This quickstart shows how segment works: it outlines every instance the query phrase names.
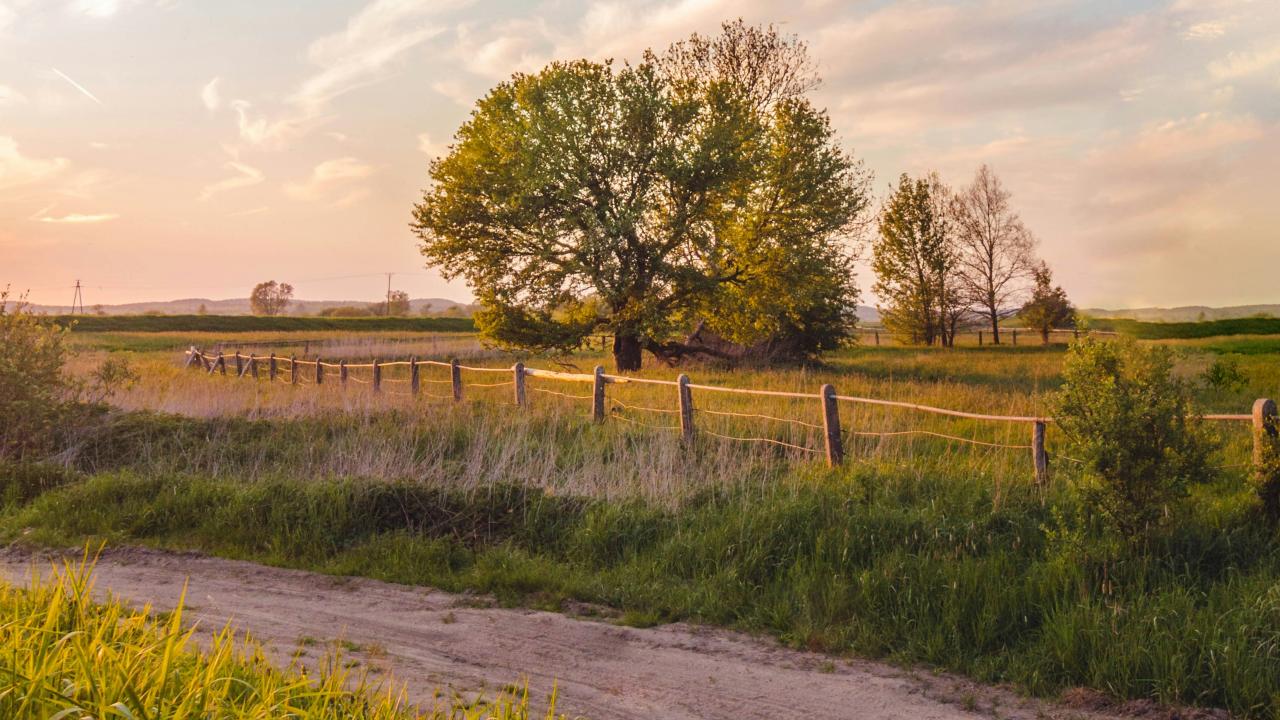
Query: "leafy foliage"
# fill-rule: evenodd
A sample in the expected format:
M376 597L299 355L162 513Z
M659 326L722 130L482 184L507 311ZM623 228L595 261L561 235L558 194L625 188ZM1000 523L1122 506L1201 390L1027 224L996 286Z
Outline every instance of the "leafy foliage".
M584 61L551 64L534 75L517 75L490 91L456 135L451 153L431 164L432 185L416 208L414 226L428 260L448 277L466 277L484 308L475 316L480 329L498 344L536 350L569 350L597 327L616 335L615 360L620 369L637 369L644 349L669 358L690 350L675 339L700 319L721 334L745 342L769 339L786 332L803 337L800 346L817 348L838 340L850 328L831 321L856 303L851 279L827 277L848 269L852 252L842 245L866 205L866 171L838 146L826 115L798 95L804 85L785 80L780 90L762 75L740 76L754 64L725 63L722 51L696 38L664 59L649 52L639 64L622 66ZM732 47L754 37L775 53L760 61L785 65L803 57L799 43L779 39L774 31L739 28L740 36L721 38Z
M880 309L883 322L890 331L910 342L931 345L938 341L947 342L949 317L953 317L957 290L950 282L956 263L955 249L952 244L950 222L946 209L947 190L936 176L913 179L904 173L882 208L878 227L879 233L874 241L872 266L877 278L874 290L885 303Z
M250 305L254 315L275 316L283 314L292 298L293 288L289 283L280 283L273 280L260 283L253 288L250 297Z
M1207 386L1216 390L1228 392L1236 392L1244 388L1248 383L1248 379L1240 366L1239 360L1233 357L1219 357L1202 373L1202 379Z
M63 374L63 366L69 351L66 344L67 326L45 322L30 312L22 298L11 306L8 301L9 292L0 291L0 459L37 456L53 447L62 423L70 409L75 387Z
M1207 460L1216 443L1191 408L1188 384L1173 375L1173 353L1165 346L1140 346L1130 340L1104 342L1089 338L1071 345L1063 367L1064 384L1056 399L1055 422L1070 440L1072 454L1084 463L1084 475L1078 486L1088 506L1122 537L1133 544L1144 541L1165 522L1191 485L1209 479Z
M1064 290L1059 286L1052 286L1052 274L1046 263L1041 262L1033 271L1034 283L1034 290L1030 299L1020 311L1019 316L1027 326L1036 330L1041 334L1043 343L1048 344L1051 329L1075 326L1075 311Z

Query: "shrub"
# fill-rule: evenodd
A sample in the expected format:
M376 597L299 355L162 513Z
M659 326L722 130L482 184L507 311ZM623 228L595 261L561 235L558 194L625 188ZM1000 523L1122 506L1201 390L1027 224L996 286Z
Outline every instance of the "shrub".
M18 300L9 308L9 291L0 291L0 458L22 458L46 452L51 448L62 419L70 407L69 398L74 391L62 371L68 352L66 341L67 328L58 324L44 322L30 312L24 299Z
M1213 389L1228 392L1236 392L1241 390L1248 384L1248 378L1241 369L1239 361L1232 357L1217 358L1204 372L1201 377L1206 386Z
M1172 352L1164 346L1140 346L1130 339L1106 342L1090 338L1073 344L1064 360L1063 386L1056 398L1056 419L1085 468L1079 487L1087 507L1130 544L1142 541L1167 518L1174 504L1186 495L1188 486L1208 479L1207 459L1216 444L1191 407L1189 385L1174 376Z

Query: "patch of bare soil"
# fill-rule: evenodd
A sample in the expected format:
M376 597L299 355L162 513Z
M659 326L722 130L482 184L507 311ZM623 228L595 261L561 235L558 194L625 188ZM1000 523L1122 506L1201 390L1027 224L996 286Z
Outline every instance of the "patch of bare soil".
M188 581L188 617L206 631L218 630L230 622L265 645L272 660L284 666L298 652L304 662L318 662L333 646L371 670L407 684L410 700L430 707L438 690L470 697L526 680L539 701L557 686L559 712L594 719L653 719L856 718L867 720L947 720L996 716L1009 719L1068 718L1096 719L1125 717L1123 710L1084 693L1069 703L1050 704L955 677L788 649L772 641L723 630L679 624L643 629L618 626L598 617L591 619L541 611L499 608L470 596L358 578L337 577L191 554L129 548L106 551L97 564L97 588L137 605L148 604L161 611L171 609ZM47 570L56 554L12 548L0 552L0 574L15 583L26 582L33 566ZM1194 717L1150 714L1141 717Z

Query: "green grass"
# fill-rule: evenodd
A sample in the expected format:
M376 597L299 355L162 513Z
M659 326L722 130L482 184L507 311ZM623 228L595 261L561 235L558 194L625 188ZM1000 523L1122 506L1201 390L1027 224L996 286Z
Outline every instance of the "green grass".
M65 325L71 324L74 332L242 332L265 331L322 331L377 332L402 331L467 332L476 329L471 318L403 317L337 318L282 316L159 315L67 316L50 316L49 320Z
M340 655L331 655L316 668L305 668L298 662L284 670L269 665L260 646L239 638L230 627L198 640L196 630L183 625L183 603L171 612L155 614L127 607L118 601L96 602L91 598L92 565L86 562L55 567L50 578L34 578L27 587L15 587L0 580L0 716L10 720L34 720L48 718L296 718L300 720L527 720L530 716L526 694L518 692L470 705L445 703L419 709L407 706L393 685L370 684L366 677L352 674ZM546 718L554 720L554 699Z
M996 510L990 491L958 477L914 478L889 474L799 471L761 496L733 491L710 493L676 510L659 510L639 504L565 499L521 488L493 487L468 493L397 483L277 481L249 484L192 477L146 478L129 472L104 474L45 494L4 520L7 539L31 527L30 541L66 545L87 537L200 550L263 562L449 589L487 591L509 604L570 598L617 607L628 625L685 619L768 632L799 648L885 657L960 671L985 681L1018 683L1040 694L1082 684L1130 697L1220 706L1258 717L1274 716L1280 700L1280 566L1272 534L1251 521L1241 489L1227 482L1203 490L1203 502L1149 557L1107 558L1049 540L1042 528L1058 524L1048 506L1071 509L1071 499L1056 493L1044 504L1034 491L1013 492Z
M1144 553L1117 550L1083 514L1050 430L1055 480L1043 489L1030 485L1026 452L961 446L925 436L849 440L849 465L833 471L771 447L726 443L704 435L689 449L661 430L585 420L583 403L531 394L531 409L513 412L507 388L468 388L466 403L372 396L360 388L290 387L179 371L172 351L138 354L146 383L117 401L129 407L167 407L202 417L119 413L104 427L78 435L67 469L0 468L0 540L74 546L90 539L191 549L274 564L494 594L504 603L553 608L568 598L611 606L620 623L641 626L686 619L771 634L794 646L934 666L1047 694L1082 685L1122 697L1229 708L1245 717L1280 718L1280 537L1260 521L1243 471L1225 470L1171 511L1178 521ZM844 394L906 400L976 412L1039 414L1060 382L1060 346L977 349L860 348L834 353L823 365L765 370L688 369L697 382L781 390L813 389L830 381ZM1024 429L861 406L842 406L845 429L891 431L924 428L997 442L1025 443ZM1228 393L1198 384L1199 407L1212 412L1246 412L1254 397L1280 395L1280 369L1274 353L1261 351L1239 356L1246 386ZM696 394L698 409L764 413L818 422L817 403ZM1266 347L1266 337L1168 341L1179 348L1179 374L1195 379L1225 347ZM765 434L816 447L818 431L699 414L699 427L737 434ZM609 386L610 400L669 409L674 399L665 386ZM1248 460L1245 426L1222 427L1228 450L1213 462L1231 465ZM677 370L652 366L642 375L670 379ZM570 359L581 370L602 359L584 354Z
M496 595L504 603L551 607L568 598L615 607L626 625L690 620L770 633L794 646L835 653L849 652L959 671L984 681L1017 683L1038 694L1084 684L1118 695L1224 707L1247 716L1273 717L1280 706L1280 563L1275 536L1251 513L1251 494L1240 475L1225 474L1178 509L1181 521L1145 555L1118 554L1088 540L1093 529L1063 482L1042 490L1025 483L999 486L959 462L918 468L862 464L831 471L813 464L771 464L762 477L704 488L667 507L626 495L588 500L525 485L301 476L288 470L299 462L289 449L324 431L334 438L355 430L320 419L297 421L196 421L138 416L83 456L88 476L24 482L0 519L0 539L64 546L94 540L192 549L274 564ZM456 434L442 472L465 476L468 444L478 440ZM201 438L222 448L217 455L193 456L183 472L180 449Z
M1238 318L1233 319L1198 322L1174 322L1166 323L1148 322L1124 319L1100 319L1091 321L1091 327L1100 330L1112 330L1143 339L1153 340L1166 339L1189 339L1235 335L1259 335L1280 334L1280 318Z

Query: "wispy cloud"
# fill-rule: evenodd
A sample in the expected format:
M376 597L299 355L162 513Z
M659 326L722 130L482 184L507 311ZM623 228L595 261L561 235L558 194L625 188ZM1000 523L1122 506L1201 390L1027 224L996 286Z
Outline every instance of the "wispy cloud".
M349 205L368 195L363 188L351 189L351 184L373 174L375 168L352 157L343 157L322 162L315 166L307 179L301 182L289 183L284 186L285 193L294 199L313 202L340 197L338 204Z
M0 136L0 190L33 183L51 178L57 175L70 165L70 161L65 158L56 157L47 159L28 157L21 152L15 139L10 136Z
M27 102L27 98L20 92L10 86L4 84L0 84L0 108L8 106L23 104Z
M349 19L344 30L317 39L308 47L307 57L319 70L301 82L295 91L288 96L286 110L274 117L258 113L249 101L238 99L231 103L242 139L256 145L278 145L311 129L328 113L331 102L346 93L381 80L391 64L428 39L444 33L444 25L428 23L429 19L460 3L447 0L375 0Z
M119 213L103 213L93 214L71 213L59 216L54 216L47 213L53 208L46 208L30 218L42 223L65 224L92 224L110 221L119 218Z
M81 93L99 105L103 105L102 101L86 88L64 73L56 68L51 68L51 71L71 85Z
M1209 65L1209 70L1212 76L1219 80L1234 80L1249 77L1263 72L1280 63L1280 46L1273 46L1250 52L1231 52L1225 58L1215 61Z
M417 135L417 147L419 151L432 158L440 157L446 153L448 149L445 144L434 141L430 134L425 132Z
M233 176L208 185L203 188L199 198L201 202L207 201L217 194L231 190L258 184L264 181L265 175L258 169L233 159L225 163L224 167L235 172Z
M211 111L217 110L222 104L219 86L221 79L220 77L214 77L201 88L200 96L203 103L206 108Z

